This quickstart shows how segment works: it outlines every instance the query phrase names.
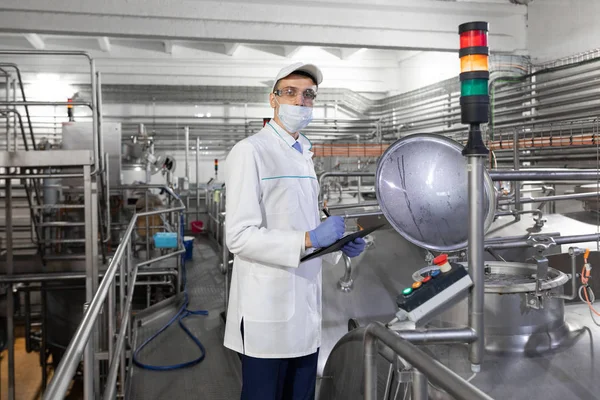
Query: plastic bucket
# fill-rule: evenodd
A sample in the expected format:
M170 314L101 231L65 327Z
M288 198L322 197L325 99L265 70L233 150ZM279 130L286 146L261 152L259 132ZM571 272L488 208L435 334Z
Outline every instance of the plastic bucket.
M191 260L193 257L193 246L194 240L195 238L191 236L184 236L183 241L185 249L185 260Z
M192 221L191 224L191 229L193 233L202 233L203 231L203 221L198 220L196 221Z

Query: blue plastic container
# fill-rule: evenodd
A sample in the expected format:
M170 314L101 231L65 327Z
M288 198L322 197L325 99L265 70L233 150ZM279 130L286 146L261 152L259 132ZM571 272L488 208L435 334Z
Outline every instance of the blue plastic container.
M177 233L171 232L159 232L154 235L154 242L156 248L178 248L177 241Z
M193 257L193 249L194 237L190 236L184 236L185 257L185 260L191 260Z

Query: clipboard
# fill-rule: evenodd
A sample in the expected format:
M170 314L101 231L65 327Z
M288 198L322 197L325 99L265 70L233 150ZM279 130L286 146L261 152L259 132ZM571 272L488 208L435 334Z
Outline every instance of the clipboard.
M370 228L361 230L345 236L340 239L328 247L320 248L313 252L301 258L300 262L304 262L314 258L320 257L327 254L337 251L341 250L345 244L357 238L362 238L380 228L384 226L384 224L376 226Z

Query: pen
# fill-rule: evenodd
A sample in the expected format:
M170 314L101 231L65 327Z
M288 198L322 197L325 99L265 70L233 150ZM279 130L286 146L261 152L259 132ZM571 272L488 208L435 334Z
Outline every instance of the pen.
M322 212L323 210L323 213L327 216L325 217L329 217L331 216L327 209L325 208L323 208Z

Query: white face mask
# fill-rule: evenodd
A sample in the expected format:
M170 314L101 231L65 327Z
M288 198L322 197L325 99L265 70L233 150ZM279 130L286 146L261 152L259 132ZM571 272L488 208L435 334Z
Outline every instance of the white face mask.
M291 133L295 133L303 129L311 122L313 117L312 114L313 109L310 107L298 106L286 104L279 104L279 108L278 115L281 122L286 130Z

